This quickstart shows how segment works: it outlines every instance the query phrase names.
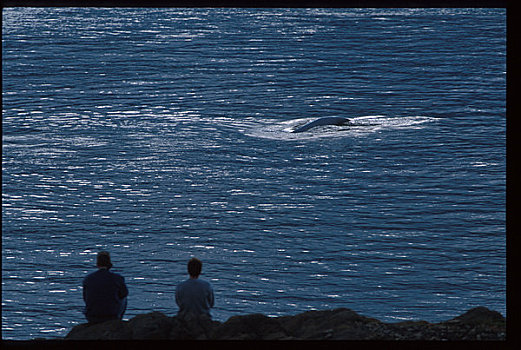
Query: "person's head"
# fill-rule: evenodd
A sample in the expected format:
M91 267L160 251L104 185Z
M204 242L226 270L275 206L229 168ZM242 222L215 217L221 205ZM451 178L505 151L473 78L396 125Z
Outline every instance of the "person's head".
M110 254L109 253L105 251L102 251L98 253L97 258L97 267L100 268L106 268L107 270L111 268L113 266L111 262Z
M202 268L202 263L199 259L195 258L193 258L189 260L187 266L188 272L191 278L196 278L200 275Z

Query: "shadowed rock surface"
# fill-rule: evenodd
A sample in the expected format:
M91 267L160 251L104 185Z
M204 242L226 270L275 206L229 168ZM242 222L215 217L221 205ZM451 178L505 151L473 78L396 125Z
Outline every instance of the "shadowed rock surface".
M231 317L224 323L213 329L212 335L212 339L229 340L269 340L284 339L288 338L287 332L277 318L271 318L261 314L252 314L248 315Z
M78 325L73 328L66 337L66 339L81 340L116 340L133 339L133 333L127 322L116 320L111 320L99 324L91 325L87 323Z
M127 322L132 332L132 339L169 339L172 326L172 319L160 312L151 312L153 313L144 314L136 316Z
M431 323L424 321L410 321L395 323L384 323L376 319L362 316L351 310L344 308L319 311L309 311L292 316L270 317L260 314L239 315L231 317L224 323L206 318L193 317L182 319L167 316L159 312L153 312L136 316L128 321L113 320L94 325L82 324L75 326L64 339L71 340L169 339L198 340L506 340L506 319L499 313L483 307L477 307L453 319L438 323Z

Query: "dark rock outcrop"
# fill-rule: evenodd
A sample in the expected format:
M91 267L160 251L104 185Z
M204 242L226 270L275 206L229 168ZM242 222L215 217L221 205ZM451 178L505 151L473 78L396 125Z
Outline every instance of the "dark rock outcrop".
M476 307L457 317L449 321L454 323L458 322L466 324L491 324L491 325L504 323L505 319L499 312L491 310L485 307Z
M224 323L214 329L212 333L212 339L227 340L270 340L285 339L289 338L284 328L281 324L278 319L268 317L262 314L250 314L252 315L234 316L230 318Z
M133 339L133 333L127 322L116 320L111 320L101 323L92 325L87 323L78 325L72 328L66 337L66 339L75 340L118 340Z
M344 308L321 311L309 311L293 316L285 316L278 319L290 335L298 339L349 339L353 340L364 339L372 339L374 335L372 331L373 329L372 324L381 323L378 320L362 316L351 310Z
M344 308L319 311L309 311L292 316L270 317L260 314L233 316L223 323L202 317L169 317L159 312L153 312L137 316L128 321L113 320L94 325L82 324L75 326L64 339L71 340L173 339L194 340L505 340L506 326L505 318L499 313L479 306L451 320L439 323L431 323L424 321L410 321L395 323L384 323L376 319L362 316L351 310Z
M189 316L184 318L172 317L172 326L169 335L169 339L199 340L205 340L212 339L213 330L221 324L219 321L213 321L208 317L199 317Z
M136 316L127 322L132 332L132 339L167 339L169 338L172 326L172 319L160 312L153 312Z

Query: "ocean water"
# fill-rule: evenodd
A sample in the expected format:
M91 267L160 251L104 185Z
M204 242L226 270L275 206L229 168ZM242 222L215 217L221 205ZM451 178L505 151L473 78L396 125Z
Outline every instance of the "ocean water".
M194 255L203 261L202 277L213 284L216 300L213 317L221 322L235 314L293 315L307 310L345 307L386 322L420 319L435 322L450 319L478 305L506 314L505 287L506 10L500 9L272 9L8 8L3 10L2 57L2 338L7 339L55 338L64 336L75 325L83 322L82 278L94 269L96 253L102 249L111 252L115 271L124 276L130 292L125 319L155 310L172 316L178 311L174 299L175 285L186 278L186 261ZM321 126L303 133L290 132L304 123L326 115L351 118L351 126Z

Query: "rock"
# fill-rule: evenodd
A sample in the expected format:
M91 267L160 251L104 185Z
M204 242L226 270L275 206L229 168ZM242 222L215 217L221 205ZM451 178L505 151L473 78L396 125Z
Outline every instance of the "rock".
M447 322L458 322L466 324L497 324L504 323L505 319L499 312L490 310L485 307L476 307L457 317Z
M189 315L184 317L178 317L176 316L171 319L172 325L169 335L169 339L198 340L205 340L210 339L213 330L221 324L220 322L211 320L211 318L206 316L201 316Z
M253 314L230 317L226 322L222 323L203 316L169 317L159 311L136 316L128 321L112 320L97 324L81 324L74 327L64 339L71 340L175 339L200 340L379 340L450 340L505 340L506 321L501 314L483 307L478 307L448 321L437 323L431 323L424 321L410 321L395 323L384 323L372 318L362 316L351 310L344 308L319 311L308 311L292 316L270 317L260 314Z
M172 319L161 312L152 312L150 313L144 314L136 316L128 321L128 325L132 331L132 339L168 339L172 328Z
M402 321L404 322L392 323L383 324L386 329L386 334L382 339L389 340L395 339L406 340L426 340L431 334L430 327L432 327L432 324L425 321Z
M64 339L71 340L119 340L132 339L132 331L126 322L119 320L111 320L96 324L92 324L86 323L75 326L67 335Z
M490 310L485 307L476 307L459 316L456 317L448 321L437 324L436 328L444 327L446 330L448 339L451 340L505 340L504 334L506 327L506 319L498 312Z
M483 307L472 309L461 315L448 321L437 323L430 323L423 321L410 321L391 324L387 325L392 334L391 338L394 339L398 338L406 340L442 340L446 341L473 340L506 340L503 333L506 328L505 318L499 313Z
M364 325L380 321L359 315L355 312L345 308L338 309L321 311L309 311L293 316L285 316L279 318L280 322L288 334L299 339L323 339L328 337L336 339L370 339L371 336Z
M248 340L273 340L287 338L286 332L277 319L268 317L262 314L249 314L251 315L235 316L230 317L226 322L215 328L212 335L212 339L229 340L229 339Z

